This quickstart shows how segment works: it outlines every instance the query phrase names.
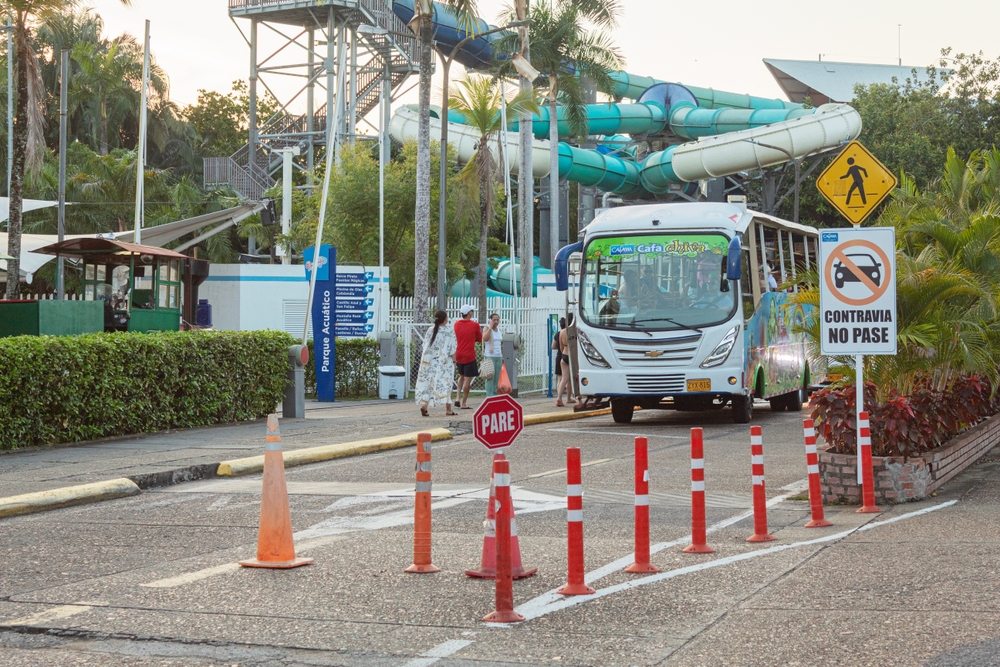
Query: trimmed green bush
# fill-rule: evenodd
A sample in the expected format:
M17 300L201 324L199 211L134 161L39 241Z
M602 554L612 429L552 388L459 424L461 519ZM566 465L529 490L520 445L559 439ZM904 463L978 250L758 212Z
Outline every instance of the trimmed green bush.
M295 341L282 331L248 332L175 332L151 334L103 333L68 337L24 336L0 339L0 449L68 442L255 419L273 412L283 393L288 369L287 347Z
M368 338L336 339L335 356L336 398L378 398L378 372L380 345L378 340ZM316 392L315 359L313 349L313 341L307 341L310 357L304 376L306 392L314 396Z

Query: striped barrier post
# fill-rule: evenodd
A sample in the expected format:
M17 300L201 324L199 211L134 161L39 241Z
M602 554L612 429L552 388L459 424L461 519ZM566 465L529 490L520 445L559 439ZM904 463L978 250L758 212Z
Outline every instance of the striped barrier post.
M871 449L870 424L868 412L860 412L858 426L858 443L859 453L858 462L862 467L862 485L863 505L856 513L877 513L882 511L875 503L873 465Z
M511 560L511 532L512 500L510 492L510 475L509 462L505 459L496 459L494 463L494 479L496 511L496 564L495 587L495 610L483 618L484 622L499 623L524 622L524 616L515 612L513 605L512 565Z
M624 570L630 573L652 573L660 571L650 563L649 506L648 487L649 476L648 467L648 443L647 438L640 436L635 438L634 450L635 474L634 541L634 562Z
M433 573L441 570L432 564L431 555L432 542L431 537L431 491L432 487L431 438L430 433L419 433L417 440L415 500L414 513L413 563L404 571L410 573Z
M584 579L584 557L581 456L580 448L570 447L567 450L567 510L568 532L568 583L556 592L563 595L585 595L595 593L594 589L586 585Z
M833 524L825 519L818 463L818 455L816 447L816 438L813 419L804 419L803 423L808 476L810 505L812 519L804 526L810 528L831 526Z
M712 553L716 551L707 545L706 539L706 520L704 470L703 435L702 428L691 428L691 473L692 505L692 544L684 549L684 553Z
M746 541L755 543L775 540L776 538L768 533L766 499L762 434L762 428L758 426L751 426L751 448L753 495L754 527L754 534Z

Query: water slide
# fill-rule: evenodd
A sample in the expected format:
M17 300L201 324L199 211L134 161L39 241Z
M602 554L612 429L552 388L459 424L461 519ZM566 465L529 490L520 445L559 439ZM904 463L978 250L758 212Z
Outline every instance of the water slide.
M647 155L641 163L614 151L579 148L559 142L559 177L618 194L667 193L671 187L774 165L836 147L859 136L861 129L860 114L847 104L829 104L810 109L788 102L683 85L617 71L614 75L616 98L636 100L587 106L589 134L639 137L668 139L672 136L690 140ZM533 177L549 175L549 111L546 106L533 119ZM449 138L461 163L472 159L478 135L458 112L448 112ZM453 12L435 2L434 9L435 40L446 49L456 45L469 34L459 28ZM471 39L455 58L472 69L482 69L493 61L492 46L498 35ZM396 110L389 131L398 142L416 138L417 112L406 107ZM413 0L394 0L393 11L405 22L413 17ZM516 171L519 137L517 132L508 132L510 163ZM570 136L561 108L555 113L560 136ZM441 118L431 118L432 136L439 135ZM477 32L490 29L484 21L477 20Z

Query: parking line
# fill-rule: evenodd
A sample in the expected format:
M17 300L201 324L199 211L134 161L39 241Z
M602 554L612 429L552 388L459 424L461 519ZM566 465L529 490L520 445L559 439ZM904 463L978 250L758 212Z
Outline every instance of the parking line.
M169 578L162 579L147 583L139 584L143 587L156 588L169 588L179 586L197 581L230 571L234 571L240 568L239 563L226 563L226 564L215 566Z
M67 618L88 611L93 608L92 605L71 604L58 606L27 616L15 619L4 621L0 621L0 626L33 626Z

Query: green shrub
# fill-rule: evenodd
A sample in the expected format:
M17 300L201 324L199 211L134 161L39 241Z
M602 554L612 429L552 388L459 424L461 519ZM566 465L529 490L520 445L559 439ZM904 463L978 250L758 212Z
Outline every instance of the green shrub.
M335 347L335 368L336 398L362 398L378 396L378 373L380 344L378 340L366 338L354 338L352 339L337 339ZM307 394L316 395L315 359L313 349L313 341L308 341L310 358L305 370L305 385Z
M104 333L68 337L28 336L0 338L0 449L76 441L254 419L270 414L282 397L288 369L287 347L295 341L282 332L259 332L177 332L152 334Z

